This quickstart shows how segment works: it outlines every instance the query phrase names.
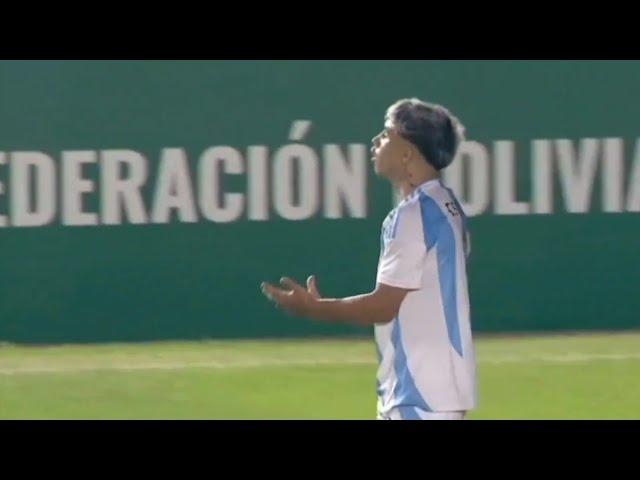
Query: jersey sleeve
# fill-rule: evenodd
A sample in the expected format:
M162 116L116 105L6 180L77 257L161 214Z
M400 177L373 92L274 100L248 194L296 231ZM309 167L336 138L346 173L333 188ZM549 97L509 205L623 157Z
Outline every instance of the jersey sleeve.
M414 290L421 288L423 271L427 253L420 209L418 203L413 203L399 207L386 239L383 251L379 261L376 282L395 287Z

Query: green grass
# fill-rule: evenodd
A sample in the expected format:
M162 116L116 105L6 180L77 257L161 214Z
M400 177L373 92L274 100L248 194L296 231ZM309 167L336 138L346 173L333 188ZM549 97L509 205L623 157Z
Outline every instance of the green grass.
M130 344L86 346L34 347L0 346L0 419L375 419L375 351L371 340L346 341L266 341ZM478 337L476 343L479 364L480 406L468 418L475 419L640 419L640 333L617 334L502 337Z

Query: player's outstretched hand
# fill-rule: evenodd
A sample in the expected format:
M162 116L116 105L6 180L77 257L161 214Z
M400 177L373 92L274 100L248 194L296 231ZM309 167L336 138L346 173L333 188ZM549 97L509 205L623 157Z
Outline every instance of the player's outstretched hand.
M261 283L261 290L266 297L275 303L277 307L281 308L291 315L300 316L310 316L314 302L321 298L320 294L317 288L315 276L308 276L306 290L304 287L288 277L281 278L280 283L284 288L280 288L266 282Z

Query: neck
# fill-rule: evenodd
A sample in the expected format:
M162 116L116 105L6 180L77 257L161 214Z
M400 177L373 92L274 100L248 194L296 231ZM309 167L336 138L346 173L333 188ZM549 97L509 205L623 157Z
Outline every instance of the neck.
M401 180L393 183L394 189L404 198L409 196L415 191L417 187L431 180L440 178L439 172L435 171L428 171L423 174L412 180L406 179Z

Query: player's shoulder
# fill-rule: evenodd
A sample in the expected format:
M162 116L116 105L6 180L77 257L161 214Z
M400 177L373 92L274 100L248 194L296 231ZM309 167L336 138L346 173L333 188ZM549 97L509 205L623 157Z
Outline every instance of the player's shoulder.
M452 199L451 198L452 193L439 179L428 182L417 189L418 194L417 199L424 204L429 201L432 201L436 203L441 204Z
M424 224L424 228L430 232L430 237L435 241L441 228L448 223L446 212L450 212L447 207L449 204L453 204L450 191L438 180L429 182L419 187L417 198L421 208L422 220Z
M432 229L443 220L446 203L451 201L450 191L438 180L433 180L416 188L411 194L400 202L389 217L389 222L392 226L393 235L395 238L395 232L404 232L410 236L421 235L427 222Z
M417 220L421 215L421 206L419 193L416 189L416 191L402 201L396 208L398 218L411 218Z

